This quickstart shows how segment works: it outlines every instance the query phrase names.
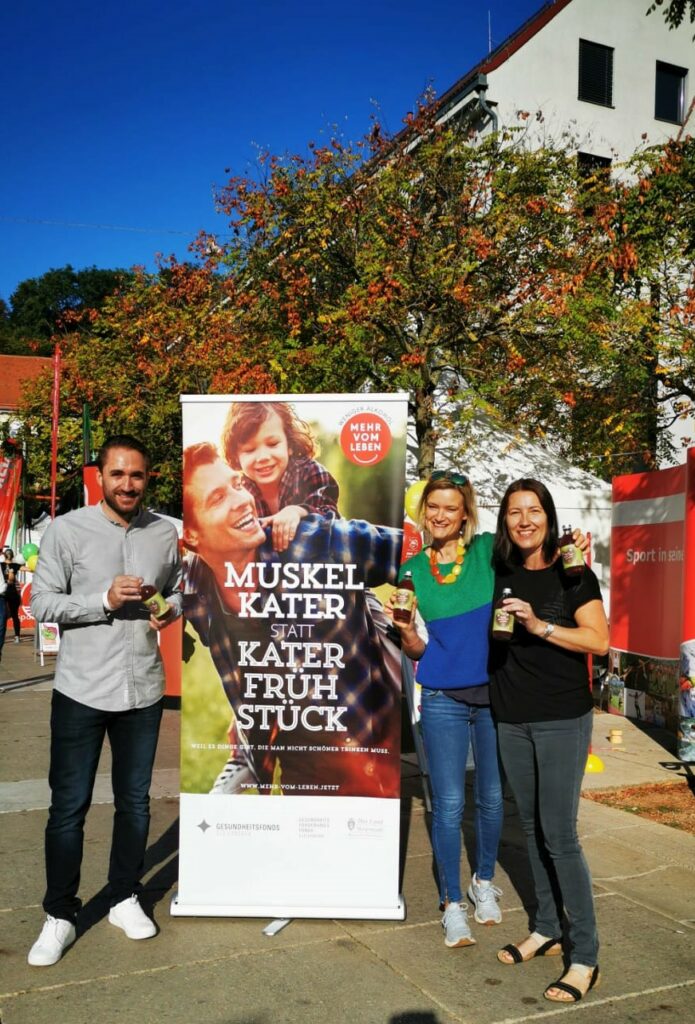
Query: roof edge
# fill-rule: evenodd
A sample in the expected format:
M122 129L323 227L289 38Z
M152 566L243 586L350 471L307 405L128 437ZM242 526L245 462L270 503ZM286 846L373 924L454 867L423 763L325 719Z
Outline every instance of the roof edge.
M561 12L573 0L549 0L536 13L532 15L489 54L459 79L440 97L434 102L434 109L439 110L448 105L464 92L471 81L481 74L487 74L497 69Z

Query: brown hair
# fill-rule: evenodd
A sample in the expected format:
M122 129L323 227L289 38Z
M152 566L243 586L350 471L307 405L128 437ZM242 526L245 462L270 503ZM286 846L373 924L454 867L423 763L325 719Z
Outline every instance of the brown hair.
M318 446L309 425L298 417L291 405L283 402L235 402L230 405L223 429L221 441L225 459L233 469L240 469L239 452L240 446L246 443L256 434L268 417L275 413L280 417L286 437L290 456L312 458L317 454Z
M429 478L421 496L418 508L418 517L420 525L424 528L424 522L427 499L433 492L446 489L454 490L461 494L463 500L464 508L467 517L462 529L462 540L465 545L469 545L478 528L478 515L477 504L474 490L469 480L464 484L458 484L444 476L439 476L435 479Z
M188 446L183 453L183 470L182 474L183 484L183 509L184 527L193 523L195 518L193 512L190 493L188 485L194 473L200 466L212 464L221 457L217 448L209 442L202 442Z
M104 466L108 460L109 452L113 449L119 448L138 452L143 458L145 462L147 472L149 473L151 466L151 459L150 454L147 448L140 440L129 434L122 434L120 435L113 435L106 439L98 452L96 461L99 471L103 473Z
M522 559L516 546L510 537L506 521L507 512L511 495L520 492L532 492L537 498L547 517L547 533L542 546L543 557L546 564L552 563L557 551L559 533L556 508L550 492L543 483L533 478L521 478L509 484L503 496L498 514L497 525L493 546L493 563L497 571L507 571L514 565L522 564Z

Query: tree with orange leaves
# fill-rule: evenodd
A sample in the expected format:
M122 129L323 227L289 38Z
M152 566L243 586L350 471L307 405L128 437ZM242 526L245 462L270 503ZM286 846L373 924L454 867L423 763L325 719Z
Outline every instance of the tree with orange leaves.
M421 476L431 471L438 440L455 430L465 444L466 428L482 410L524 437L542 439L559 453L607 478L669 454L667 436L657 428L685 412L693 379L693 141L687 139L640 155L620 179L599 172L584 178L564 147L529 148L523 127L472 140L462 124L437 125L432 109L424 103L395 140L378 131L356 146L336 140L301 157L262 156L257 177L232 178L218 193L218 205L230 224L229 238L198 238L199 265L166 263L157 275L138 274L131 286L89 316L89 331L73 335L64 347L60 467L66 479L80 465L79 418L86 400L100 430L138 431L151 442L161 474L154 485L160 501L178 502L179 392L409 391ZM32 441L45 435L49 384L35 386L24 407L31 462L39 488L46 488L48 444Z
M157 471L151 485L152 499L161 507L179 508L181 495L180 468L181 436L179 394L185 393L274 391L275 383L266 351L260 343L253 349L237 334L218 280L209 268L178 263L174 259L166 261L157 274L137 273L129 289L106 300L101 310L79 313L80 329L61 338L62 363L59 444L59 492L64 502L81 491L83 403L89 403L94 430L94 447L98 446L108 433L128 432L141 436L152 450ZM49 481L51 374L44 375L24 397L20 438L27 446L31 489L46 494Z
M222 278L238 331L253 345L271 342L284 355L276 373L280 390L408 390L417 434L419 473L430 471L438 438L451 425L437 416L449 397L457 397L464 421L484 407L523 427L528 436L542 436L565 421L569 410L562 397L582 365L587 321L581 299L583 288L607 253L586 212L574 160L563 148L530 149L523 128L472 141L462 125L437 123L433 109L424 102L401 135L389 141L380 130L358 145L346 145L336 139L302 157L263 156L258 177L232 178L216 197L232 231L230 241L200 237L198 247Z

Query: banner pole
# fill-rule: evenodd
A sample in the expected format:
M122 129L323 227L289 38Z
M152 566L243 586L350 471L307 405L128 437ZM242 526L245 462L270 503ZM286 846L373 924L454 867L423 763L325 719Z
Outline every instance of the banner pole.
M52 426L51 441L51 518L54 519L56 514L56 491L57 469L58 431L60 394L60 347L57 342L54 349L53 364Z

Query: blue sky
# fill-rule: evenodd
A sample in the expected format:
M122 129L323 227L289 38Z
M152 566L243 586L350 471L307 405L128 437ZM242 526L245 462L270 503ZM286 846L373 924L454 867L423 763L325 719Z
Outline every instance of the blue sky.
M156 252L185 257L188 244L200 228L224 234L225 220L214 212L213 187L226 181L225 171L250 173L258 146L278 153L304 151L308 141L330 136L334 124L347 138L358 138L369 129L372 112L393 132L429 83L441 94L488 51L488 11L494 46L544 4L541 0L358 0L346 5L317 0L259 0L244 4L231 0L72 0L13 0L1 15L0 93L3 105L0 169L0 296L7 301L18 282L64 265L110 267L153 266Z

